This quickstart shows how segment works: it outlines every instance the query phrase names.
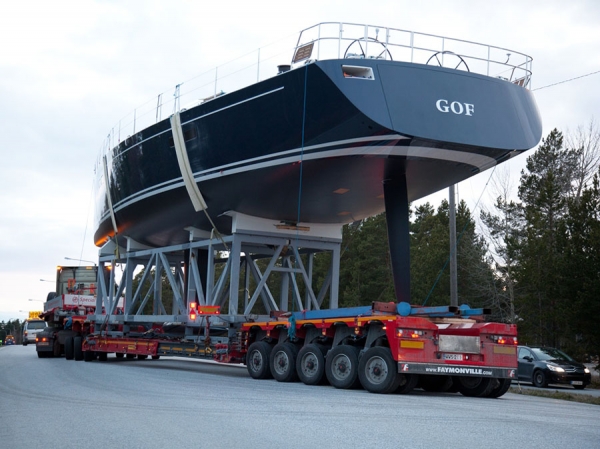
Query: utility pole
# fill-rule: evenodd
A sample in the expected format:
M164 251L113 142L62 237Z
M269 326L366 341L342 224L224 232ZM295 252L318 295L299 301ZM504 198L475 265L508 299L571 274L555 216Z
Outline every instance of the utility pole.
M449 188L449 218L450 240L450 291L451 297L450 306L458 306L457 278L456 235L456 219L455 196L455 185L451 185Z

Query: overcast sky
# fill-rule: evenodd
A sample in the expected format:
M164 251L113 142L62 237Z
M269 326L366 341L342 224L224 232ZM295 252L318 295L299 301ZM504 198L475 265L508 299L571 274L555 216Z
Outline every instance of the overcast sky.
M0 5L0 271L0 320L27 317L25 312L42 308L41 301L54 286L39 279L54 280L56 265L69 264L64 257L95 260L98 254L92 240L94 230L92 196L93 167L105 137L120 118L148 100L211 68L315 24L328 21L370 24L440 35L507 48L533 56L533 90L600 70L600 2L594 0L413 1L306 0L299 2L261 0L241 1L126 0L122 1L1 0ZM600 73L534 91L542 118L544 137L555 127L564 132L586 125L594 117L600 121ZM472 209L489 175L488 171L459 185L459 197L466 199ZM527 156L520 156L507 164L516 183ZM430 198L436 206L446 193Z

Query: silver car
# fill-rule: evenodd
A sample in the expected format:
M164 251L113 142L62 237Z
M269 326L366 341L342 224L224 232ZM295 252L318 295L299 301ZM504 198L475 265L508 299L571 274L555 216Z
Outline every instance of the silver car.
M36 343L36 334L42 330L46 329L47 325L46 321L33 319L31 320L26 320L23 325L23 334L22 343L25 347L29 343Z

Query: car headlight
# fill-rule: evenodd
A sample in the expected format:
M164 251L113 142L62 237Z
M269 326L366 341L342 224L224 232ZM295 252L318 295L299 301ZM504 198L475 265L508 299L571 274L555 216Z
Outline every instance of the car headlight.
M564 369L561 367L548 364L549 365L547 365L550 370L556 372L564 372Z
M584 370L585 373L587 374L591 373L590 372L589 368L585 367Z

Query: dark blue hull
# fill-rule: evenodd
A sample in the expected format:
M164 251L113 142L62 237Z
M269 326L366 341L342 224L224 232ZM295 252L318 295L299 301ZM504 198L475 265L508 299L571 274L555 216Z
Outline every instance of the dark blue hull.
M181 112L181 120L188 156L195 180L208 206L207 211L221 232L228 233L232 222L223 212L234 211L254 216L288 222L321 223L347 223L384 211L383 182L405 174L408 200L412 201L463 180L536 145L541 137L541 123L532 95L527 89L503 80L439 67L390 61L360 60L359 65L372 69L374 80L344 76L344 65L357 66L358 60L327 60L309 64ZM110 193L119 234L149 245L158 246L185 242L188 238L187 226L210 230L211 226L204 213L195 211L185 189L177 159L169 120L164 120L139 132L113 149L108 166ZM105 192L100 183L95 242L100 246L114 233Z

